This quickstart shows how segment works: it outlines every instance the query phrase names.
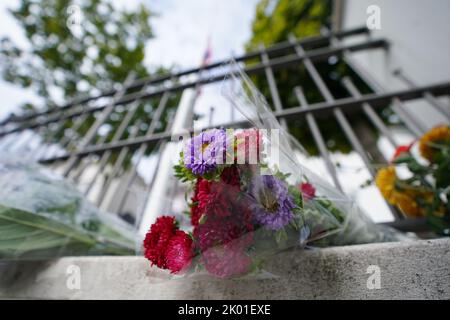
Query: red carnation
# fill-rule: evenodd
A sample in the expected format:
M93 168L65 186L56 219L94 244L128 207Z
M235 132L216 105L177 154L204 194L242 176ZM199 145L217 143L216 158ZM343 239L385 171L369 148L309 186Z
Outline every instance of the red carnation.
M177 230L176 233L169 241L165 255L166 256L167 268L173 273L177 273L188 268L190 266L194 253L194 249L193 242L191 238L188 234L181 230Z
M147 259L151 261L152 265L156 264L160 268L166 269L167 267L165 255L166 250L170 239L175 235L177 228L175 222L175 218L172 216L163 216L158 218L157 218L156 222L151 226L150 231L146 235L145 239L143 243L144 249L144 254Z
M201 214L205 214L209 217L221 217L221 218L230 216L232 213L229 208L231 204L237 200L239 189L238 187L228 185L222 182L219 182L203 180L203 181L199 183L199 190L196 197L198 201L198 208L195 210L199 210Z
M211 191L211 184L213 183L207 180L203 179L198 183L198 188L197 197L199 206L203 208L207 204Z
M237 201L237 196L239 191L238 187L225 184L221 182L212 182L210 189L210 193L205 203L205 212L208 217L213 217L211 216L222 218L232 215L232 211L230 209L231 204Z
M397 147L393 156L391 160L391 162L393 162L403 153L409 153L414 143L415 142L413 142L408 145L402 145Z
M236 201L240 190L239 183L239 177L236 168L228 170L227 167L222 175L222 182L210 181L199 178L196 184L193 197L191 199L193 203L190 211L191 217L191 222L193 226L197 226L202 215L205 214L210 217L226 217L231 215L231 211L229 210L231 203Z
M300 185L300 189L302 193L306 199L311 199L315 197L315 188L312 184L308 183L301 183Z

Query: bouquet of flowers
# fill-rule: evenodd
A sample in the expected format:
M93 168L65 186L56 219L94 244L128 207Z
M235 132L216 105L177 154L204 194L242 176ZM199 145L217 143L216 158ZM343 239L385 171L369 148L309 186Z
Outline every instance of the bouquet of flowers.
M376 183L386 200L397 207L406 215L414 218L425 217L432 228L440 235L450 235L450 205L449 201L450 183L450 128L447 124L433 128L422 136L418 143L418 147L421 157L415 157L412 152L415 142L408 145L398 147L393 157L391 165L379 171L376 179ZM397 170L404 174L404 178L398 177Z
M189 187L189 195L187 216L189 223L181 227L180 220L171 214L159 216L149 230L143 243L145 257L154 265L176 274L201 270L220 278L238 277L256 272L264 268L264 261L274 254L290 248L316 245L320 246L397 240L403 237L400 233L374 224L358 209L352 201L299 163L296 153L301 152L301 148L283 129L270 110L261 94L255 88L242 72L239 79L233 75L227 81L231 86L224 90L227 97L250 122L246 129L213 129L200 132L186 140L178 162L174 168L174 175Z

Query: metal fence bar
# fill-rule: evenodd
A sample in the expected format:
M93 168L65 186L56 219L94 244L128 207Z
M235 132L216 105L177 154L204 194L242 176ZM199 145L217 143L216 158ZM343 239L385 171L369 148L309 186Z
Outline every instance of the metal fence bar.
M5 153L5 151L9 151L10 150L12 145L14 145L17 140L16 139L21 136L23 132L18 132L20 133L15 133L11 135L6 136L5 140L2 145L2 149L3 149Z
M426 131L426 129L423 124L422 124L415 119L410 113L406 111L406 107L403 103L398 97L394 97L392 100L392 107L391 107L397 115L399 115L401 120L405 123L406 127L408 127L415 137L419 137L423 135Z
M122 210L128 196L129 190L134 182L138 174L137 169L141 161L148 149L150 147L148 143L142 143L139 148L135 155L136 161L128 180L124 182L126 186L125 191L121 196L119 203L118 212ZM166 107L170 97L170 92L165 92L161 98L152 120L147 131L145 136L150 137L152 136L161 117ZM171 126L169 122L166 130L169 130ZM168 121L172 120L170 117Z
M368 157L363 147L352 128L346 117L340 108L335 108L333 112L339 124L342 128L346 136L352 145L355 150L361 157L366 167L372 176L375 176L375 171L372 166ZM310 59L304 59L303 62L308 73L324 98L326 102L332 103L336 102L334 98L330 91ZM295 48L296 51L299 55L304 54L304 50L300 45L296 45Z
M306 120L309 128L312 134L314 140L325 163L327 169L332 179L334 185L341 191L343 191L340 183L337 177L335 166L332 163L322 135L313 114L307 112L306 116ZM294 90L295 94L300 105L307 109L308 103L301 87L295 87Z
M307 111L301 106L285 109L279 112L274 112L274 117L279 118L300 119L304 118L307 113L311 113L318 116L325 116L332 112L336 108L342 108L349 112L358 111L363 103L369 103L374 108L384 107L388 103L395 97L405 101L421 98L423 91L429 91L437 96L450 94L450 82L411 89L378 94L369 94L361 96L361 98L346 98L335 100L335 103L326 102L322 102L310 105ZM84 150L80 150L70 153L41 161L41 163L48 163L65 160L72 156L85 156L91 154L104 152L107 150L116 150L128 146L135 147L145 143L154 143L160 140L167 140L171 138L172 132L162 132L149 136L145 136L134 139L130 139L122 140L116 143L106 143L101 145L91 146L87 146ZM236 121L223 124L223 126L235 127L245 125L248 121Z
M276 111L281 111L283 108L276 83L272 68L270 66L270 60L269 56L266 51L264 44L260 44L259 48L261 53L261 60L264 65L268 65L264 69L266 78L268 83L271 96L274 107ZM280 119L280 123L283 128L287 130L287 125L285 119Z
M60 126L49 135L51 135L49 139L50 145L44 141L44 144L37 155L36 154L35 159L39 159L43 156L49 151L49 147L55 146L53 145L55 144L51 142L54 141L55 137L57 137L60 132L64 130L65 125L67 122L67 120L61 120L56 124ZM52 131L49 127L48 130Z
M77 132L85 122L88 117L88 115L87 114L83 114L78 117L73 125L70 129L75 133L73 134L77 134ZM66 149L70 144L71 140L71 137L65 136L64 136L59 143L62 149ZM46 158L51 158L52 156L52 154L48 155L47 154Z
M269 66L274 70L287 67L292 65L296 65L304 59L309 59L312 61L320 61L332 56L341 54L344 50L355 51L378 48L388 45L385 40L371 40L363 43L350 45L346 47L334 49L324 48L316 49L309 51L302 56L295 54L273 59L267 65L260 64L243 68L248 75L263 73L264 69ZM157 96L162 94L166 91L179 91L188 88L194 87L201 84L205 84L222 81L226 74L220 74L209 77L201 78L187 83L183 83L144 94L144 95L135 93L129 94L115 101L115 106L127 104L139 98L143 99ZM102 110L111 105L109 104L105 105L97 106L84 111L75 111L68 113L59 112L61 114L51 117L49 117L43 121L22 126L9 130L0 132L0 137L4 135L23 130L43 126L56 121L76 117L85 112L93 112Z
M374 179L376 175L376 171L372 165L370 160L367 155L364 148L361 143L345 115L340 108L335 108L333 112L344 133L354 149L360 156L366 168L372 177ZM306 58L303 62L308 72L324 98L327 102L334 103L335 99L312 62ZM390 211L395 218L401 219L404 217L400 213L388 204L388 207ZM362 104L362 109L365 105L369 108L367 110L372 117L376 115L371 108L367 104ZM298 53L300 53L304 50L298 44L295 48ZM370 113L371 110L374 113Z
M137 100L129 109L126 114L113 136L112 141L119 141L135 114L139 105ZM99 162L97 165L97 170L84 192L85 196L88 194L109 161L111 157L112 153L111 151L106 151L108 152L103 153Z
M144 192L144 198L142 201L142 206L136 217L136 221L139 225L145 212L146 207L149 199L152 188L156 179L157 173L159 169L161 155L167 143L167 141L165 141L161 140L156 147L158 156L158 159L155 170L153 174L150 182L148 186ZM130 191L128 188L126 191L126 197L123 198L120 204L118 212L121 212L122 209L125 204L125 201Z
M90 165L94 162L91 158L86 159L82 158L84 159L78 159L76 163L70 173L71 175L71 179L76 183L78 183L80 178L88 167ZM96 141L95 145L101 145L105 143L107 139L108 135L106 134L102 136ZM79 168L77 166L78 164Z
M119 91L117 91L113 98L113 101L105 108L86 134L83 138L80 143L80 148L83 148L89 145L90 143L97 134L97 132L100 127L108 118L114 110L117 100L119 99L126 93L128 85L131 84L132 80L134 79L135 75L134 73L130 73ZM78 161L78 157L74 156L69 159L63 172L63 176L67 176Z
M420 125L404 108L404 107L400 101L394 99L391 108L399 117L414 136L417 137L421 135L422 131ZM377 81L369 74L364 70L358 66L352 58L349 51L345 50L342 54L343 58L347 65L361 77L366 83L370 85L375 92L380 93L385 92L384 88L379 85ZM345 45L336 37L332 35L332 32L325 27L321 28L321 34L325 36L329 36L330 41L330 45L335 48L340 48Z
M388 140L394 147L397 147L397 144L390 131L388 127L384 123L383 121L368 103L363 103L362 106L363 111L372 123ZM342 84L351 95L356 98L360 98L361 94L352 81L349 77L343 77Z
M105 182L101 190L98 198L96 203L100 207L103 202L104 198L106 194L109 189L111 184L115 177L119 172L129 152L130 147L125 147L120 150L120 151L112 170L110 176L106 178ZM143 121L139 120L136 124L130 135L131 138L135 138L139 133L140 128L139 128Z
M352 143L353 147L360 149L359 153L371 175L374 178L376 174L376 170L371 165L360 142L340 109L335 109L336 116L342 118L340 124L350 129L349 132L344 131ZM388 128L374 110L371 105L367 103L362 103L362 109L372 123L391 143L395 148L397 145ZM345 77L342 81L343 85L352 96L358 98L362 96L349 77ZM389 210L396 220L401 220L406 217L398 210L386 201ZM349 51L344 51L343 54L344 61L352 68L350 53ZM340 41L331 35L330 40L330 46L340 46ZM326 85L324 89L327 89Z
M191 74L199 73L200 69L207 70L219 67L228 62L228 59L226 59L200 67L191 68L180 72L164 75L157 77L137 79L127 87L132 90L137 89L143 86L163 82L172 78L177 78ZM95 100L105 97L112 96L117 92L113 89L101 93L98 95L77 99L65 105L55 108L56 110L65 111L78 105L84 105L89 102ZM0 122L0 126L13 121L17 122L29 120L38 116L47 115L53 112L55 110L47 110L41 112L17 116L13 115ZM329 36L318 35L320 36L312 36L298 40L298 43L304 45L319 45L328 43L329 39ZM370 31L365 27L359 27L330 34L338 38L343 38L367 33ZM270 48L267 48L267 53L281 53L291 49L292 43L288 41L273 44ZM253 51L235 58L236 61L246 61L260 56L260 51Z
M13 151L13 149L18 147L19 143L19 150L21 145L29 145L33 139L42 139L39 135L35 135L33 131L29 130L26 130L7 136L4 138L0 147L0 150L4 152ZM37 141L37 146L33 148L30 147L31 151L28 156L32 159L36 159L36 152L39 153L40 151L42 141ZM27 134L28 132L28 137L23 141L19 141L22 139L23 135ZM40 128L37 132L43 133L46 128Z

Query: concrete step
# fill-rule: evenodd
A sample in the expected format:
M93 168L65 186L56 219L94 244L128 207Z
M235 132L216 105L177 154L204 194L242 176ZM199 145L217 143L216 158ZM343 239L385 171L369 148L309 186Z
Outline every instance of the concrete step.
M69 257L46 261L4 263L0 264L0 298L79 299L450 299L450 239L443 239L360 245L311 250L282 252L268 262L265 274L242 279L226 280L215 279L202 273L174 279L167 273L149 266L149 262L141 257Z

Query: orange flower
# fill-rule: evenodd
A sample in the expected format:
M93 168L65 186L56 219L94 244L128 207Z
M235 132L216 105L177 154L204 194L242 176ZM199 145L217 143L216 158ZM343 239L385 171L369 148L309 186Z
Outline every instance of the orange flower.
M434 128L429 131L420 139L419 144L419 149L422 156L431 162L433 162L434 154L436 151L436 147L433 146L433 144L441 144L450 140L450 129L447 125L443 125Z

